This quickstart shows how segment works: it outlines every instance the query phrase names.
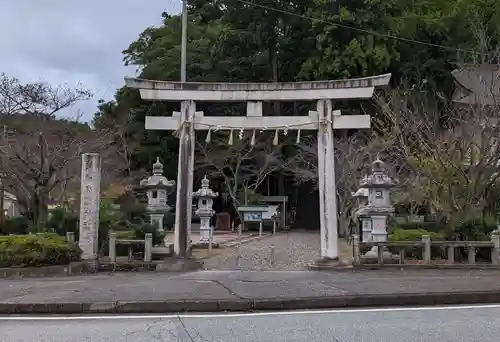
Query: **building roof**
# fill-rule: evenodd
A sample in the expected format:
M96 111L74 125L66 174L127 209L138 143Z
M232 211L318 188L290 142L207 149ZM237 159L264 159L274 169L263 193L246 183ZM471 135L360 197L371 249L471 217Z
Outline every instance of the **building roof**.
M476 65L470 64L455 70L451 73L458 85L453 95L453 102L457 103L470 105L475 104L487 105L500 104L500 69L498 65L494 64L488 64Z

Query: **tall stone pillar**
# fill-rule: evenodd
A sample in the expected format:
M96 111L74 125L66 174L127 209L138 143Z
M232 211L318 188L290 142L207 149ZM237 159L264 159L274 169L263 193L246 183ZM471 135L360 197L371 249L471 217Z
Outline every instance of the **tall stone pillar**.
M87 153L82 155L81 182L81 196L80 209L79 232L79 246L82 251L82 260L88 262L87 269L91 273L98 272L99 267L98 256L98 240L99 218L100 196L100 158L98 153Z
M321 260L318 262L338 261L338 210L336 202L336 195L334 147L333 126L332 127L333 115L340 115L340 111L333 113L331 100L319 100L317 103L317 109L318 117L321 122L317 133L318 141L318 168L320 204L320 224L321 246Z

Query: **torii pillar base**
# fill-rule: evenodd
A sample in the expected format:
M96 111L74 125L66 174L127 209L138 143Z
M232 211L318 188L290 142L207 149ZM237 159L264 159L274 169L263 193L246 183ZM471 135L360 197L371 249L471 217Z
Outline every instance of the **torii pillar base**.
M338 258L322 258L309 265L309 269L315 271L349 271L353 269L352 263L343 261Z

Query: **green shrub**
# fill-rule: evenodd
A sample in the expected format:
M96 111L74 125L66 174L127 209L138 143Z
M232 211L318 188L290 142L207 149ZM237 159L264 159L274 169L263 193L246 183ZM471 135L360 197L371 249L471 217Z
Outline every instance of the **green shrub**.
M495 218L490 216L473 215L475 216L466 216L455 221L453 239L457 240L482 241L489 240L489 234L497 228L497 222Z
M46 231L54 232L61 236L66 236L66 232L71 232L75 233L75 236L78 237L78 226L79 218L77 213L71 212L66 210L62 208L57 208L50 211L50 216L46 224Z
M26 234L28 231L29 221L26 217L22 216L17 216L19 217L15 217L6 219L4 224L0 228L0 235L19 234Z
M486 215L477 214L473 215L465 215L457 220L454 221L454 228L450 238L453 240L484 241L489 241L491 232L497 228L497 222L495 217ZM491 252L490 248L484 247L476 248L476 257L480 260L486 260L491 261ZM466 248L461 247L456 249L456 257L459 258L466 259L468 253Z
M405 222L403 223L399 223L396 225L396 229L407 230L424 230L430 232L438 233L442 232L442 225L438 222Z
M444 240L443 234L432 232L427 231L422 229L413 229L409 230L397 229L387 236L389 241L422 241L422 235L430 235L431 240L440 241ZM405 248L405 257L409 258L422 259L422 247L417 247L411 248L407 247L409 248ZM441 255L441 247L431 247L431 255L435 256L437 255ZM392 251L398 253L401 251Z
M158 245L162 244L165 236L166 235L162 232L157 231L157 227L150 224L143 223L141 224L137 224L133 225L134 237L135 239L139 239L141 240L145 238L146 233L151 233L153 238L153 245Z
M25 267L69 264L70 262L80 260L81 251L77 245L73 243L68 243L65 238L52 233L42 233L30 235L22 235L0 236L0 267Z
M443 234L434 232L430 232L426 230L422 229L397 229L390 233L387 240L392 241L421 241L423 235L430 235L431 240L440 240L440 241L444 240Z

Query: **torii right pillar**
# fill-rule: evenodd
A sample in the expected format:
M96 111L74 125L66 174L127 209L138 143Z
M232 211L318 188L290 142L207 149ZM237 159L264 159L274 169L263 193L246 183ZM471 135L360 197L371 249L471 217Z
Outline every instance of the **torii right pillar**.
M321 258L311 267L315 269L319 268L343 266L339 257L338 244L338 213L336 193L334 145L334 130L341 129L366 129L370 128L370 119L369 115L350 115L342 116L339 110L333 111L331 100L319 100L317 103L317 112L319 123L317 140L318 156L318 168L319 190L320 218Z

